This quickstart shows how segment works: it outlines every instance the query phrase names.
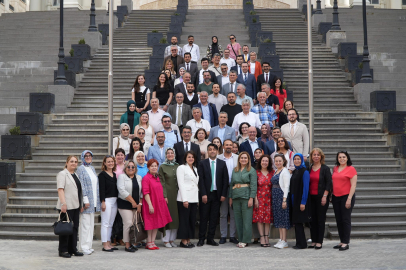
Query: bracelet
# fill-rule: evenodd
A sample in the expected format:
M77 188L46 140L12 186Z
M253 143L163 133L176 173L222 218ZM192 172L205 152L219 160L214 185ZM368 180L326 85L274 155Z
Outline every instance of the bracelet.
M323 197L327 197L327 195L323 195Z

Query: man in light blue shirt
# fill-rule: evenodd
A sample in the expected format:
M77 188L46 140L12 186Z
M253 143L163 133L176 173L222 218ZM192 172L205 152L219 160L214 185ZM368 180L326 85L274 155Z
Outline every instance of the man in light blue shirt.
M209 105L209 103L207 101L208 97L208 93L206 92L201 92L200 95L200 100L203 117L203 119L205 119L209 121L211 118L210 110ZM204 101L203 103L202 101L202 97Z
M249 96L245 94L246 88L243 84L239 84L237 87L237 96L236 103L240 105L242 105L242 100L247 99L250 101L251 107L252 109L254 106L253 99Z
M165 145L167 145L169 147L173 147L174 144L182 140L179 133L178 134L177 130L173 130L171 126L171 118L169 115L165 114L162 118L161 121L164 128L162 131L164 132L165 136ZM154 142L155 145L157 142L155 137Z

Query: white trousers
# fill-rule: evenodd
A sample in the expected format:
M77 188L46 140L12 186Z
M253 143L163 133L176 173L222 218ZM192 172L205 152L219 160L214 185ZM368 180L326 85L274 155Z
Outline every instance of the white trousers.
M111 241L111 237L112 229L117 212L117 198L115 197L105 198L105 203L106 207L105 211L101 211L101 238L103 243Z
M162 238L163 242L172 242L176 240L177 234L177 229L172 229L170 230L166 230L166 235L164 238L162 233Z
M79 233L79 250L83 251L92 249L93 236L94 232L94 213L82 213L80 214Z

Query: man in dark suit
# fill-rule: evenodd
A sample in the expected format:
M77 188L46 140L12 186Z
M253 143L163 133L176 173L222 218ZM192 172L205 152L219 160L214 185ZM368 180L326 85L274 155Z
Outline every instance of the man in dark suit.
M244 62L249 62L251 60L250 57L249 49L248 45L243 45L242 50L242 54Z
M184 99L184 95L180 92L179 92L175 95L176 103L169 106L168 111L172 118L172 123L177 125L179 128L181 132L183 127L187 122L188 121L192 119L192 112L190 106L184 103L183 104Z
M192 128L188 126L184 126L182 132L182 136L183 140L175 144L174 145L173 147L175 151L175 155L176 162L180 164L184 164L184 156L187 151L193 151L196 155L197 160L197 164L199 164L201 157L200 149L199 145L196 144L191 142L190 140L192 133Z
M221 203L226 199L228 191L229 180L228 171L226 164L223 160L217 159L218 149L217 145L212 143L208 145L207 150L209 158L201 161L198 167L199 181L199 211L200 215L199 238L197 245L199 247L203 246L206 235L207 232L207 239L206 244L214 246L220 245L214 241L214 237L217 225L217 221L219 216ZM209 227L208 232L207 227Z
M256 98L256 80L254 75L249 73L248 63L242 63L242 69L243 73L242 74L238 75L237 82L245 85L246 89L246 94L252 98L254 101Z
M263 62L262 65L263 74L259 75L257 79L257 90L260 91L261 87L261 86L263 83L267 83L272 86L274 81L275 77L274 75L270 73L270 68L271 70L270 64L267 62Z
M210 80L210 81L214 83L218 83L217 80L216 74L208 69L209 65L209 61L208 58L202 58L201 61L202 69L197 72L194 77L193 80L194 86L195 84L195 89L197 89L198 85L204 82L203 73L204 71L208 71L209 72L211 77Z
M241 66L243 62L244 62L243 57L242 55L238 55L236 58L237 65L232 67L229 71L234 70L238 73L236 74L239 75L242 73L242 68Z
M270 155L276 151L277 151L277 141L278 139L281 135L281 128L279 127L274 127L272 131L272 138L274 139L267 142L266 142L265 146L268 153ZM289 147L293 152L291 144L288 140Z
M194 107L199 107L202 111L202 119L206 120L210 123L211 127L217 126L218 124L218 113L215 104L211 103L208 102L208 93L204 91L203 91L201 92L200 93L200 102L193 106ZM209 110L205 110L206 107Z
M175 71L178 76L179 74L179 69L180 65L184 63L184 60L182 56L178 55L178 50L177 45L171 45L171 55L170 55L165 58L164 59L164 63L169 60L172 60L174 68Z
M264 154L268 154L268 150L266 148L265 144L261 140L257 140L257 131L256 127L252 126L248 128L248 132L249 138L244 142L240 145L240 153L244 151L248 152L250 156L252 166L256 165L255 164L254 157L254 151L259 148L263 150Z
M191 80L191 74L187 72L185 72L183 76L183 82L176 85L174 89L174 96L176 96L176 94L180 92L181 93L184 95L188 94L187 93L187 85ZM172 103L173 104L177 103L176 102L173 98Z
M192 63L191 60L191 54L188 52L187 51L184 55L184 63L178 66L180 70L180 67L184 67L187 73L188 72L189 72L191 76L191 78L194 78L195 75L198 71L198 67L196 63Z

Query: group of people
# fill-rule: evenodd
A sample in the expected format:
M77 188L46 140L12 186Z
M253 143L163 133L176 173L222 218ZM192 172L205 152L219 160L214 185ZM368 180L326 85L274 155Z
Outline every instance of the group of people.
M122 241L125 251L134 252L143 245L150 250L160 249L154 242L159 230L165 247L194 248L196 220L199 212L199 230L197 246L225 244L227 240L241 248L251 245L251 238L262 247L270 247L269 238L270 224L279 229L280 240L272 246L281 249L288 247L287 232L291 227L295 227L296 243L294 249L322 249L327 208L332 200L341 242L335 248L346 251L349 247L351 224L351 212L354 205L357 173L346 150L338 152L333 170L326 165L323 151L319 148L309 149L309 134L306 126L299 121L299 115L292 102L288 100L282 81L271 74L269 63L256 61L256 55L245 44L242 48L231 34L229 45L224 50L215 36L207 50L207 56L201 59L202 69L196 68L200 57L199 47L194 42L193 36L189 36L187 45L181 48L174 37L166 50L165 69L152 90L145 86L145 76L138 75L132 89L132 99L127 102L127 111L120 118L120 134L113 139L113 155L105 156L98 176L92 164L94 154L86 149L81 156L82 165L78 167L78 157L68 156L64 170L57 175L59 200L56 207L74 221L74 235L59 237L59 255L66 258L93 253L94 213L101 211L101 237L105 253L117 250L114 241ZM142 216L148 235L146 243L133 243L128 232L138 216ZM308 246L304 230L305 224L310 227L312 243ZM219 243L214 240L218 219L221 233ZM77 248L77 233L79 233L79 248Z

